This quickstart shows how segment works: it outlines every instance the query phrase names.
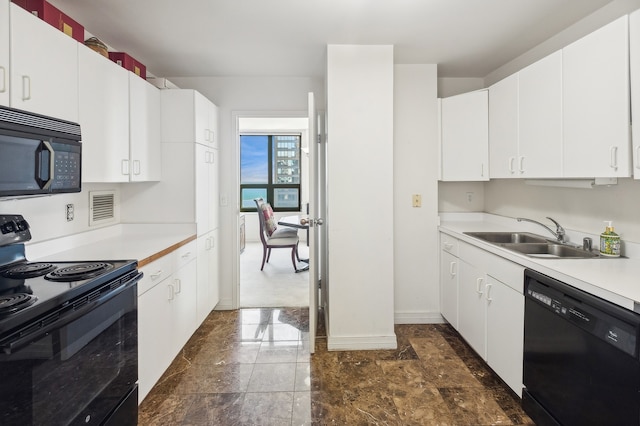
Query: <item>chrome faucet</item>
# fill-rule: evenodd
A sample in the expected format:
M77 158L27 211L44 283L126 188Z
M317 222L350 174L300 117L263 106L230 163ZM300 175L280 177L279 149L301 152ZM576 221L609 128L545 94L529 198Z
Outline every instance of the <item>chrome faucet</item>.
M531 219L525 218L516 218L517 221L525 221L534 223L539 225L543 227L553 234L557 241L563 243L565 242L566 233L565 230L557 221L550 217L545 217L552 221L556 226L556 232L547 226L537 221Z

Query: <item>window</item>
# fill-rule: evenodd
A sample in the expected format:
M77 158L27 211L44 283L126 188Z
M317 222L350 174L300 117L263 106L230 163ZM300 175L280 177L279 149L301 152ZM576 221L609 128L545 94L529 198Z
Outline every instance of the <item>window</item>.
M300 211L300 151L301 135L240 135L240 189L241 211L250 211L255 210L254 198L262 197L272 205L274 211Z

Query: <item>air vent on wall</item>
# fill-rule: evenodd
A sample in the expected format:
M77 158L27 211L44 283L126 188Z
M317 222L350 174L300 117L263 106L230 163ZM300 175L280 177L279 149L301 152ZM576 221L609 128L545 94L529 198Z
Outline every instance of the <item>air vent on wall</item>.
M89 221L89 225L92 226L106 224L115 221L115 191L92 191L88 193L90 198L89 205L90 210Z

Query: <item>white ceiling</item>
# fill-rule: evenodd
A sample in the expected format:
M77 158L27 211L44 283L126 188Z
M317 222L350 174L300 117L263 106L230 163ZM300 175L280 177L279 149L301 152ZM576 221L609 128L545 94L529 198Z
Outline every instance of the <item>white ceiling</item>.
M56 6L84 25L87 30L115 49L125 51L144 63L153 75L171 77L206 76L323 76L327 44L394 44L395 63L438 63L439 77L484 77L489 73L613 0L185 0L178 2L174 0L49 0Z

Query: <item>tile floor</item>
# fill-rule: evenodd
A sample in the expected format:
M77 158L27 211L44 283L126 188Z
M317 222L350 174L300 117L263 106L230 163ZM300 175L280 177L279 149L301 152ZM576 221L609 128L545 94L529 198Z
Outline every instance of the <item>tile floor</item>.
M308 352L308 310L304 308L257 308L232 311L214 311L197 331L139 408L139 425L462 425L534 425L520 408L519 399L501 382L448 325L397 325L398 350L327 352L325 332L319 330L315 354Z

